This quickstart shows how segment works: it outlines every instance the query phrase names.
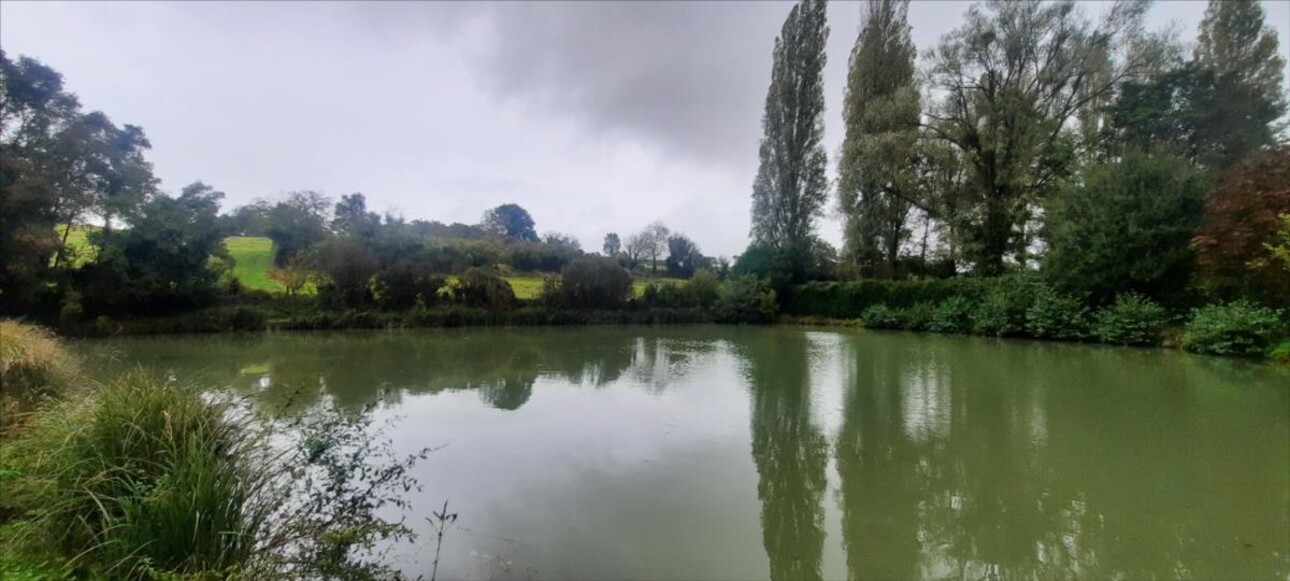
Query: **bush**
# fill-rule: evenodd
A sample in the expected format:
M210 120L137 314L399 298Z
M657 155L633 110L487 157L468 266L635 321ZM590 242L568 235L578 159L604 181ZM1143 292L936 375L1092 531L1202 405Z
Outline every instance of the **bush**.
M932 303L923 302L899 311L898 316L901 328L906 330L917 331L923 331L928 330L934 315L935 307Z
M1031 305L1033 295L1030 282L1018 277L1004 277L991 281L991 285L977 305L973 313L973 332L977 334L1000 337L1022 335L1025 330L1026 314Z
M77 366L75 361L48 330L10 320L0 320L0 439L17 426L17 421L22 415L35 409L40 402L63 392L71 383Z
M786 309L791 314L803 316L816 316L832 318L863 318L864 311L871 306L881 304L894 308L906 308L921 303L938 304L947 299L957 296L970 300L978 299L990 282L982 279L958 278L957 279L907 280L898 281L869 279L844 282L811 282L794 288L787 302Z
M716 274L709 270L700 270L695 272L688 282L680 289L687 295L696 306L707 308L712 306L718 299L719 294L720 282Z
M773 321L777 311L776 294L765 281L751 276L740 276L729 279L721 286L716 304L716 313L719 321L732 323L763 323Z
M1165 309L1150 299L1135 293L1118 295L1113 305L1102 309L1096 314L1094 332L1099 341L1112 344L1149 346L1159 344L1161 332L1166 322L1166 314Z
M603 259L584 258L574 260L564 267L558 287L560 304L568 308L609 309L621 308L631 295L632 281L630 274L611 260Z
M972 314L975 306L971 300L962 296L954 296L940 302L932 312L931 320L928 325L928 330L939 333L951 333L966 334L972 331Z
M879 303L868 308L863 312L862 319L865 327L873 329L897 329L902 327L902 312L892 309L885 304Z
M1090 335L1091 327L1088 310L1079 299L1058 292L1048 287L1041 287L1026 312L1025 330L1032 336L1038 338L1062 340L1082 340Z
M445 286L446 278L431 271L428 264L417 262L398 262L382 270L376 274L375 287L377 304L384 308L394 310L407 310L419 304L428 306L435 303L439 290Z
M1257 357L1265 355L1284 331L1284 325L1280 317L1280 312L1244 300L1225 304L1211 305L1195 309L1185 327L1182 339L1182 348L1196 353L1238 356Z
M1282 363L1290 363L1290 340L1286 340L1281 342L1278 346L1269 353L1269 358Z
M379 267L379 262L374 252L360 241L338 238L328 242L319 251L317 262L320 271L327 281L319 286L319 303L325 308L331 309L350 308L361 308L372 304L373 300L371 282Z
M491 271L481 268L471 268L462 274L452 286L452 295L457 302L469 307L481 307L493 310L506 310L515 306L517 302L513 289L504 279Z

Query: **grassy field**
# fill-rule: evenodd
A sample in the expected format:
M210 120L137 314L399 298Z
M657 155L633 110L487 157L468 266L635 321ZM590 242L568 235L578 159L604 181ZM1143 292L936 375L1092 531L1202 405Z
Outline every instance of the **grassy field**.
M96 258L98 249L88 242L88 235L93 229L84 227L74 227L67 233L66 242L67 253L65 257L70 258L69 262L71 266L78 266L92 261ZM58 226L55 231L61 240L66 229L64 226Z
M279 292L284 290L281 285L268 277L268 273L272 265L272 242L266 237L230 237L225 239L225 247L235 261L233 273L241 282L243 286L249 289Z
M272 242L266 237L244 237L239 236L226 238L224 244L231 257L235 260L233 275L240 280L243 286L249 289L279 292L284 290L280 284L270 279L268 274L272 266ZM504 277L520 299L531 299L539 297L545 276L539 274L529 274ZM91 259L96 249L89 245L86 239L87 230L75 227L68 237L68 245L79 263ZM633 284L633 296L641 296L650 280L635 280ZM653 282L684 284L684 280L660 278Z

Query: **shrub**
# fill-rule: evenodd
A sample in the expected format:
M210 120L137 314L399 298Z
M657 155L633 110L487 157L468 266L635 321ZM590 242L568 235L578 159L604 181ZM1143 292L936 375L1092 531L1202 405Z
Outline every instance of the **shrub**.
M1265 355L1284 330L1284 325L1280 317L1280 312L1244 300L1225 304L1211 305L1195 309L1185 327L1182 339L1182 346L1189 351L1206 354L1256 357Z
M717 320L733 323L761 323L773 321L777 311L776 294L765 281L751 276L738 276L728 280L721 286L716 306Z
M611 309L622 307L631 295L632 280L630 274L611 260L603 259L584 258L571 261L563 268L558 289L563 305L570 308Z
M917 331L924 331L928 329L933 318L935 310L935 306L931 303L920 303L899 311L898 316L901 328L906 330Z
M1080 300L1072 296L1063 294L1045 286L1039 289L1026 312L1025 330L1032 336L1038 338L1064 340L1081 340L1089 336L1091 326L1087 309Z
M990 286L976 307L973 313L973 333L992 336L1017 336L1023 334L1025 329L1026 313L1032 302L1032 283L1022 277L1002 277L992 281Z
M892 309L885 304L880 303L871 306L864 311L862 319L866 328L879 329L897 329L902 327L902 312Z
M491 271L481 268L470 268L461 275L452 287L452 295L457 302L469 307L483 307L492 310L505 310L514 307L517 301L513 289L505 280Z
M38 403L65 390L72 381L77 364L48 330L10 320L0 320L0 438L15 427L17 418L34 409Z
M381 307L394 310L405 310L420 304L428 306L435 302L439 290L445 286L446 278L431 271L429 265L425 263L404 261L396 263L378 272L375 281L376 301Z
M1269 353L1269 358L1282 363L1290 363L1290 340L1284 340L1275 348Z
M371 304L373 299L371 282L379 267L379 262L374 252L361 242L349 239L339 238L328 242L319 251L317 262L320 272L325 276L326 282L319 286L319 302L326 308L335 309L344 307L353 308L361 308Z
M1135 293L1118 295L1114 304L1099 311L1096 315L1094 329L1096 337L1102 342L1123 345L1157 345L1160 341L1160 335L1166 321L1165 309L1150 299Z
M962 296L954 296L942 301L933 309L928 327L930 331L940 333L954 333L965 334L970 332L972 328L972 313L974 309L974 305L970 299Z
M709 270L699 270L690 278L689 282L681 288L694 304L701 307L711 307L717 300L719 295L720 281L715 273Z
M836 318L860 318L868 307L881 303L893 308L905 308L921 303L937 304L952 297L960 296L972 301L979 298L990 282L982 279L959 278L955 279L905 280L899 281L870 279L844 282L813 282L794 287L785 309L794 315Z

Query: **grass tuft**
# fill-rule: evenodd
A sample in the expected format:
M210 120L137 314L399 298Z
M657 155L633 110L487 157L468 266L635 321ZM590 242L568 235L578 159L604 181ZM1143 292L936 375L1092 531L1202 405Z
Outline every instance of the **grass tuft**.
M62 393L72 382L78 366L75 360L48 330L12 320L0 320L0 439L18 427L26 416L43 402Z

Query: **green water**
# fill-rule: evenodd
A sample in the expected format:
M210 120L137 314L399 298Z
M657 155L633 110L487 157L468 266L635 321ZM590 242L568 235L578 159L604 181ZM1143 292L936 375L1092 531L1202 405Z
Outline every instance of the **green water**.
M411 575L429 574L435 546L425 517L446 499L461 518L446 534L439 578L727 578L1286 578L1290 573L1290 371L1276 367L1163 351L891 333L773 328L687 327L439 331L136 339L82 343L79 347L107 373L140 364L211 385L252 393L275 408L290 400L299 414L316 405L360 406L375 402L400 451L443 446L416 468L424 487L406 518L423 538L388 555Z

